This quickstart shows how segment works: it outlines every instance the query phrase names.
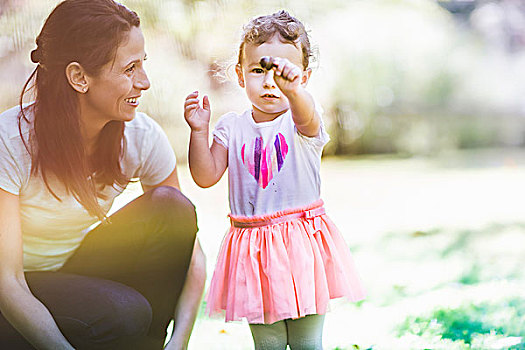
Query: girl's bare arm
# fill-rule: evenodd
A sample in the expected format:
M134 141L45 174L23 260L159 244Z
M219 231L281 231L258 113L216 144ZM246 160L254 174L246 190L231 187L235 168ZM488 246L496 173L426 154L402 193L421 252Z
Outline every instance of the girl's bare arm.
M214 141L209 147L209 125L211 112L210 111L210 104L207 96L204 96L201 108L198 96L198 92L194 92L186 97L184 115L186 120L191 129L188 159L189 163L190 171L195 182L201 187L209 187L218 182L224 173L227 167L227 149Z

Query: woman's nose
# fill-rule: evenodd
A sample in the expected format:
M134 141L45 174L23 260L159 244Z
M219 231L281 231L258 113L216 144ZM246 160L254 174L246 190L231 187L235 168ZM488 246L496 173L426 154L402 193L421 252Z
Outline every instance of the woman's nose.
M141 69L136 77L135 82L135 87L141 90L146 90L150 88L150 82L144 69Z

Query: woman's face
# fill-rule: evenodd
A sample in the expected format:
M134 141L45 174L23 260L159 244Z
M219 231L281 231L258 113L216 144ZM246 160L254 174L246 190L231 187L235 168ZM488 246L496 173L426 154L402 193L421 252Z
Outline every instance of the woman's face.
M105 65L97 76L87 76L88 82L88 91L84 95L85 103L81 103L81 111L82 119L92 127L101 128L109 121L131 121L134 117L143 90L147 90L151 86L143 66L146 57L144 45L144 39L141 29L133 26L117 49L115 59Z

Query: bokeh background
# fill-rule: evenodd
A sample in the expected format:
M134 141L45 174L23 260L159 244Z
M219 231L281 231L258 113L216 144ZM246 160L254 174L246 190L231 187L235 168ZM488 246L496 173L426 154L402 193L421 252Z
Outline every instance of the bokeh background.
M322 174L322 193L327 209L349 243L369 293L368 299L355 305L336 301L326 319L324 344L327 349L525 349L525 185L525 3L517 0L458 0L444 1L422 0L128 0L122 2L140 14L149 59L145 64L152 86L142 99L140 109L155 118L167 132L178 158L182 189L197 204L201 242L208 257L208 280L211 276L219 246L227 225L227 182L222 180L210 190L194 186L186 164L189 130L182 117L184 97L194 89L210 96L214 123L221 114L232 110L241 111L250 105L233 76L242 25L254 16L286 9L305 23L317 51L308 88L325 110L324 119L332 139L325 149ZM37 34L57 0L0 0L0 111L16 105L24 81L35 67L28 58ZM193 349L252 349L250 331L244 323L225 323L200 313L190 344ZM117 207L140 193L137 187L129 189L116 203Z

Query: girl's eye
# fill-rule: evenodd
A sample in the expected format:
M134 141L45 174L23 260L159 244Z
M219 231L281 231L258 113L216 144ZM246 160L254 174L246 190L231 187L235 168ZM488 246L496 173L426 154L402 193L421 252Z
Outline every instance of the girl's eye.
M254 68L252 71L253 73L260 74L264 73L264 70L261 68Z

